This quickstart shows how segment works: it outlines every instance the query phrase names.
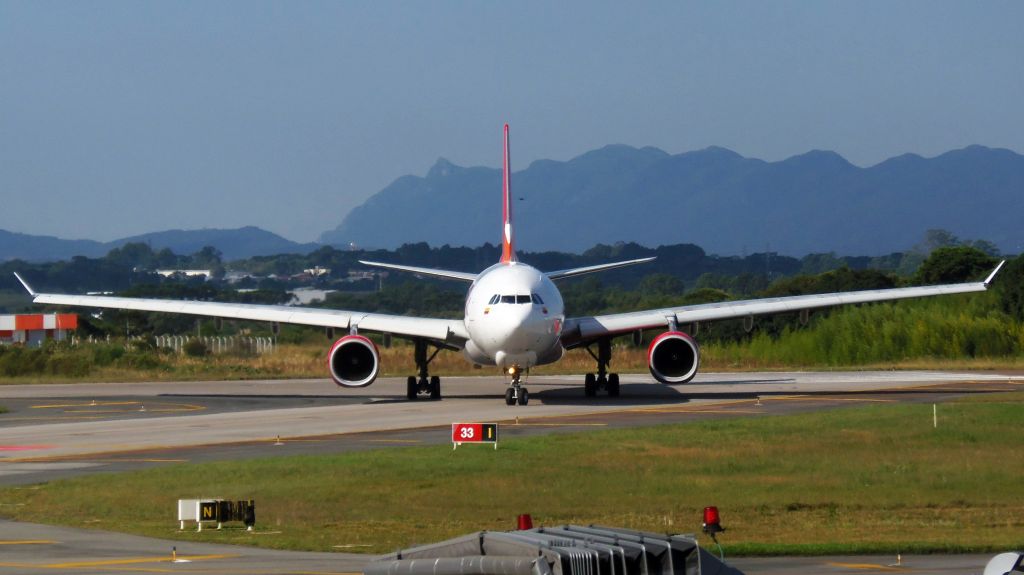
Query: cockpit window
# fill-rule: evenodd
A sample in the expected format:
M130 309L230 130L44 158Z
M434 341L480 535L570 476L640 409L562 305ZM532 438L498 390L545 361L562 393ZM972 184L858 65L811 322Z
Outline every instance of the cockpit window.
M495 294L490 299L488 303L488 305L492 305L496 304L500 300L500 296L499 294Z
M534 304L543 305L543 301L538 294L535 293L531 295Z
M492 297L490 304L491 305L500 301L501 303L522 304L529 304L538 301L539 298L535 295L496 295Z

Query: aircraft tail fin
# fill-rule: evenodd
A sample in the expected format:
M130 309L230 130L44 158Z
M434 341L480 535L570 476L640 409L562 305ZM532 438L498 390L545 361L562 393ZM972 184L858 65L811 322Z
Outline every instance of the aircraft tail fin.
M509 137L509 126L506 122L504 126L504 150L503 173L503 230L501 263L513 263L517 261L514 249L512 225L511 173L510 162Z

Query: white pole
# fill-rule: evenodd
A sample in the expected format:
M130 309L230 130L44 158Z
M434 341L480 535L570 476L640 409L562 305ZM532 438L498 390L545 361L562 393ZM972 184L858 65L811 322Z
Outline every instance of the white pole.
M933 404L933 428L937 428L937 404Z

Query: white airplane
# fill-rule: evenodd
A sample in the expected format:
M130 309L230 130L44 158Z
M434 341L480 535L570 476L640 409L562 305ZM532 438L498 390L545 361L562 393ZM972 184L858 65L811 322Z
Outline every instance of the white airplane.
M700 323L742 317L750 327L755 316L783 312L798 312L805 323L810 309L841 305L982 291L986 290L1004 261L982 282L733 301L594 316L566 317L562 297L554 282L566 278L651 261L646 258L544 273L517 260L514 248L509 155L509 131L506 123L504 133L502 254L499 262L477 274L367 261L362 264L467 282L471 283L466 299L464 320L440 319L285 306L35 293L25 280L15 274L36 303L177 313L223 318L288 323L344 330L349 332L332 345L326 358L330 375L339 386L353 388L370 386L379 374L379 353L376 344L361 333L374 332L412 340L418 375L407 378L407 396L411 401L424 394L435 400L441 398L440 377L429 375L428 366L441 349L461 351L473 364L497 366L511 377L505 396L506 405L527 405L529 396L522 379L532 367L557 362L567 349L585 347L596 361L596 372L584 376L584 392L589 397L604 389L609 396L619 396L619 374L608 372L612 338L632 334L639 343L641 330L664 329L648 346L648 367L654 379L665 384L686 384L698 373L701 350L693 336Z

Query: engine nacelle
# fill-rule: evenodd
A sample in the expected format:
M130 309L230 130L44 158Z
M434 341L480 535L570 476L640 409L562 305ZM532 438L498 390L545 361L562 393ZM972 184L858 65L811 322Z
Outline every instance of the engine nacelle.
M328 357L328 368L335 383L344 387L364 387L372 384L379 372L379 353L375 344L368 338L358 335L347 335L337 340L330 350Z
M698 343L688 334L676 331L669 331L658 336L650 343L648 351L648 363L651 374L660 382L666 384L676 384L687 383L695 377L699 367L700 355Z

